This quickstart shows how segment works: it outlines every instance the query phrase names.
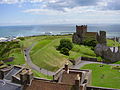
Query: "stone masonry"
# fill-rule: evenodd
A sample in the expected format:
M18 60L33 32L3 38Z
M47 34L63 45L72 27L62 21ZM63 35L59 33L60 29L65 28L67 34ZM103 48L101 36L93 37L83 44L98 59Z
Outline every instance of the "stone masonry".
M100 31L99 33L97 32L87 32L87 25L83 25L79 26L76 25L76 33L74 33L72 39L73 43L79 44L83 44L83 41L87 39L92 39L98 41L98 43L106 44L106 32L104 31Z
M73 43L79 44L83 44L83 41L87 39L90 39L91 38L97 41L98 43L95 48L94 52L95 52L97 56L101 56L102 57L106 60L108 60L104 62L113 62L120 61L120 47L113 47L113 52L110 48L110 47L107 46L106 36L106 32L104 31L100 31L99 33L97 32L87 32L87 25L83 25L79 26L76 25L76 33L74 33L72 39ZM116 38L116 41L120 42L120 38ZM114 49L118 48L117 51Z

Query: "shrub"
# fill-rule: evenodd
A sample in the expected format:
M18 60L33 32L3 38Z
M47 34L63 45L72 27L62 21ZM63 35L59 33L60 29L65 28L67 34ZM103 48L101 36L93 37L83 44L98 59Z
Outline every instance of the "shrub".
M60 44L57 49L58 50L60 50L60 54L61 53L65 55L69 55L69 49L70 51L73 47L72 42L68 39L62 39L60 40Z
M61 48L60 53L65 54L63 55L68 55L69 57L69 49L67 48L63 48L65 47Z
M84 40L83 43L84 45L94 47L96 46L97 42L96 40Z
M24 37L18 37L18 39L22 40L26 40L25 39Z
M63 47L68 49L71 50L73 46L71 41L68 39L61 39L60 41L60 45L58 46L58 50L61 50Z

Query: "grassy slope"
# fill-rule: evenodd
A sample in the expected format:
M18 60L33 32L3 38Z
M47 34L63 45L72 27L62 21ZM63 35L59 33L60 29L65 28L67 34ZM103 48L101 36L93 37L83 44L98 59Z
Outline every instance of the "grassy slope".
M63 56L65 55L60 54L59 51L56 50L56 46L60 45L59 44L60 39L63 38L69 38L72 36L50 36L46 38L37 43L32 49L30 54L32 59L33 63L41 67L51 71L55 71L59 69L59 68L63 66L67 59Z
M107 39L107 46L111 47L116 46L120 46L120 43L116 42L112 41L114 40Z
M114 63L116 64L120 64L120 61L116 62Z
M78 45L74 44L73 47L73 48L70 52L69 60L70 59L74 59L72 60L76 59L81 56L91 57L95 58L93 57L97 57L96 56L93 50L91 50L91 48L87 46L82 45Z
M14 64L12 65L21 64L19 65L25 64L24 54L23 53L19 47L18 49L15 49L14 52L13 50L9 56L10 57L14 57L15 58L14 61L10 62L7 62L7 64Z
M36 36L34 37L25 37L25 40L22 40L21 43L23 44L23 48L27 48L31 46L32 44L37 42L47 37L48 36Z
M56 36L49 36L49 39L48 37L38 42L32 49L31 54L30 52L33 63L43 68L53 71L57 70L59 68L65 63L66 59L72 59L74 60L80 57L81 56L91 57L95 58L96 56L93 50L91 50L91 48L86 46L80 45L82 46L74 44L73 46L74 46L72 50L70 52L70 56L66 56L59 53L60 52L56 50L55 46L58 46L59 44L60 39L65 38L70 39L71 41L71 37L69 36L58 36L60 37ZM50 39L51 38L53 39Z
M102 67L100 67L100 64L88 64L84 66L80 69L91 69L92 71L92 85L95 86L105 87L114 88L119 88L120 90L120 72L117 70L111 69L111 66L107 65L105 65ZM104 74L104 76L102 79L102 75Z
M12 41L8 42L1 42L0 49L1 47L4 52L1 53L4 55L4 58L14 57L15 59L11 62L7 62L7 64L14 64L12 65L20 64L24 64L25 62L24 57L20 43L16 41ZM1 58L1 60L2 60L2 59ZM4 60L4 59L3 58L3 60ZM5 60L6 60L6 59L5 58Z
M48 76L38 72L34 70L32 70L34 76L37 77L48 79L52 80L52 76Z

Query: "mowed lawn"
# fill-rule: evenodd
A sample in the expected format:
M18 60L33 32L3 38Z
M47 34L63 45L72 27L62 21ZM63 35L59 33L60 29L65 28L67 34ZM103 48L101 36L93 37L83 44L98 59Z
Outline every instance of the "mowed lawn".
M60 45L59 44L59 42L61 38L60 37L56 37L50 36L54 38L47 38L42 40L35 45L32 49L30 53L31 57L33 63L40 67L44 68L51 71L55 71L62 67L65 63L67 60L64 56L65 55L60 54L59 51L56 50L56 46Z
M111 88L115 88L120 89L120 71L118 70L112 69L112 66L108 65L103 65L103 67L100 67L101 64L88 64L79 69L88 69L92 70L92 86L106 87Z

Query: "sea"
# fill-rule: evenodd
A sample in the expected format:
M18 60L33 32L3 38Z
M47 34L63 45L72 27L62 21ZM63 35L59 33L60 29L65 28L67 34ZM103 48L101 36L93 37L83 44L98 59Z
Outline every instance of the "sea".
M60 24L62 25L58 24L60 25L29 25L13 26L0 26L0 37L22 37L29 36L42 35L46 34L57 35L70 34L75 32L76 30L76 25L70 24ZM99 32L100 30L108 32L107 33L107 37L120 37L120 24L88 24L88 32Z

